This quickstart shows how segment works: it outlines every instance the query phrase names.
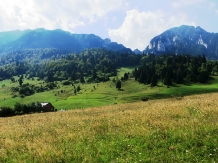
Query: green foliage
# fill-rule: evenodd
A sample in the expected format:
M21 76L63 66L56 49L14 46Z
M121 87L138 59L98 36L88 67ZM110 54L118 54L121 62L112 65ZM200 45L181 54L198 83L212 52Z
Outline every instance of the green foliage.
M22 86L23 82L23 77L20 77L18 81L19 81L19 85Z
M158 81L157 78L157 76L158 75L154 74L151 79L151 85L150 83L151 87L152 87L156 86Z
M15 113L13 109L9 107L1 107L0 110L0 117L2 117L13 116L14 114Z
M20 88L19 93L20 95L29 96L34 94L35 93L33 87L30 87L29 84L26 84L24 85Z
M119 79L116 83L116 87L118 90L121 89L121 81Z
M215 73L218 65L217 62L211 61L207 61L204 55L203 56L199 55L200 56L180 55L148 55L142 57L141 62L144 65L138 68L136 68L133 72L133 74L136 80L141 83L146 84L156 85L157 81L161 81L166 85L172 85L175 81L175 83L180 84L188 81L189 82L196 82L205 83L208 81L210 73Z
M66 81L65 81L61 84L66 85L71 85L72 83L72 82L68 80Z
M70 79L74 81L77 80L81 80L81 82L85 82L82 77L86 78L90 77L92 81L107 81L108 77L117 75L116 68L124 66L134 66L139 64L142 55L136 55L128 53L120 53L106 50L102 49L91 49L83 51L79 54L70 53L70 52L67 53L63 51L52 49L36 49L34 50L28 50L16 51L0 56L1 61L0 64L0 75L2 80L9 79L13 76L25 74L29 79L33 77L37 77L42 80L46 80L48 82L61 81ZM21 86L23 82L23 78L21 78L18 80ZM11 82L14 82L13 77ZM28 58L28 60L25 59Z
M12 116L17 115L24 114L33 113L42 112L46 112L49 110L45 110L39 102L34 102L27 104L15 103L14 108L8 107L1 107L0 110L0 117Z
M45 84L47 85L45 87L49 88L51 90L55 88L56 87L58 86L53 82L49 82Z
M76 92L79 92L81 89L80 85L78 85L76 89Z
M115 103L119 104L122 103L127 103L139 101L141 97L147 97L151 100L155 99L170 98L176 98L179 93L183 97L188 95L197 94L207 93L212 92L217 92L218 90L217 84L218 80L217 76L209 77L209 81L205 84L188 82L184 78L184 84L178 84L174 83L169 89L161 84L163 83L159 81L157 87L150 87L150 85L146 85L135 82L134 78L130 78L126 81L122 83L122 88L126 91L119 91L111 88L116 88L116 82L110 81L98 83L88 83L82 84L74 82L74 86L70 85L63 85L62 82L53 82L57 86L52 89L46 87L47 83L37 78L33 81L30 79L25 79L23 85L29 83L29 87L32 88L33 87L35 93L29 96L20 96L19 91L20 87L18 82L12 83L10 79L1 81L2 86L0 90L0 106L6 106L13 107L16 102L24 104L29 104L27 103L38 101L42 102L47 101L51 102L57 109L66 108L71 109L92 107L99 106L112 105ZM124 67L117 70L118 74L117 75L118 78L114 77L116 81L122 77L125 73L135 71L135 67ZM82 88L75 97L74 90L79 84ZM16 82L20 78L14 77ZM17 90L14 92L11 90L13 89ZM62 89L65 92L60 93ZM116 102L114 100L116 96ZM92 87L95 86L95 89Z
M172 83L170 74L167 72L163 81L164 84L167 85L171 85L171 83Z

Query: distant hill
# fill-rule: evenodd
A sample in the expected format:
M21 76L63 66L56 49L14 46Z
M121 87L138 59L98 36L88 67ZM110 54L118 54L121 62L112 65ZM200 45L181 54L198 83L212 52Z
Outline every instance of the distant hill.
M121 44L119 44L115 42L111 42L110 39L103 39L93 34L74 34L59 29L55 30L48 30L41 28L37 28L39 29L32 30L28 30L20 31L20 30L4 32L0 32L0 53L22 50L27 49L36 49L43 48L41 49L49 48L53 48L61 50L65 50L79 53L80 52L85 49L94 48L105 48L105 49L114 51L119 52L132 52L131 49L127 48Z
M183 54L198 55L202 55L204 54L207 58L212 59L218 59L218 33L210 33L199 27L187 26L183 25L179 27L172 28L155 37L151 40L149 45L145 48L144 53L151 54L162 54L166 53L175 54Z

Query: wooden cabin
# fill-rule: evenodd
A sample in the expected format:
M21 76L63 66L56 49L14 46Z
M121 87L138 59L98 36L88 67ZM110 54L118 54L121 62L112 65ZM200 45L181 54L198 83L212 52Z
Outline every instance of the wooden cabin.
M43 109L44 112L50 112L55 110L54 106L49 102L43 102L45 103L41 103L41 105Z

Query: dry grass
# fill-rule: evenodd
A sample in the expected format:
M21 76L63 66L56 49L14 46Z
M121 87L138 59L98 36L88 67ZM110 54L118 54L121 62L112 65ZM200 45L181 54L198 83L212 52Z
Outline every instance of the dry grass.
M75 110L62 112L34 114L7 118L0 118L0 162L141 162L199 162L216 161L218 157L218 144L217 140L218 130L216 129L218 125L218 94L212 94L198 95L186 97L180 100L174 98L165 100L156 100L151 101L101 107L79 110Z

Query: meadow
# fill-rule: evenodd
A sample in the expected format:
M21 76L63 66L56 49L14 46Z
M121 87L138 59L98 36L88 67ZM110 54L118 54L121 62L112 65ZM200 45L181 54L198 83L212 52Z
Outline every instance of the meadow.
M218 96L217 92L208 94L186 96L181 99L174 97L168 99L150 100L143 102L137 102L100 107L96 107L84 109L78 109L67 111L62 111L47 113L32 114L5 118L0 118L0 162L14 162L18 163L25 162L37 163L50 162L112 162L116 163L131 162L210 162L218 162L218 156Z
M112 81L115 78L120 79L124 73L133 72L131 71L135 68L132 67L128 68L122 68L118 69L118 75L117 77L111 77L111 80L107 82L95 83L84 83L86 84L77 83L73 85L64 86L61 82L57 82L59 87L52 90L39 93L36 93L33 95L22 98L19 97L13 98L12 97L10 89L13 85L15 87L19 85L18 82L12 84L10 80L5 80L0 82L0 101L0 107L5 106L13 107L16 102L27 104L33 102L51 102L57 110L63 109L67 110L70 109L74 109L87 108L99 106L105 106L119 104L129 103L141 101L141 98L145 97L149 99L149 100L160 99L176 97L180 98L186 96L196 94L201 94L214 92L218 92L218 77L214 76L207 84L193 83L180 84L174 85L168 88L160 82L157 87L151 87L148 85L141 84L135 81L134 78L130 78L129 80L122 82L122 87L120 92L116 88L116 83ZM38 81L36 77L35 80L29 80L25 78L23 84L27 83L32 84L39 86L46 84L42 81ZM74 87L81 86L81 91L74 95ZM18 80L17 76L15 79Z

